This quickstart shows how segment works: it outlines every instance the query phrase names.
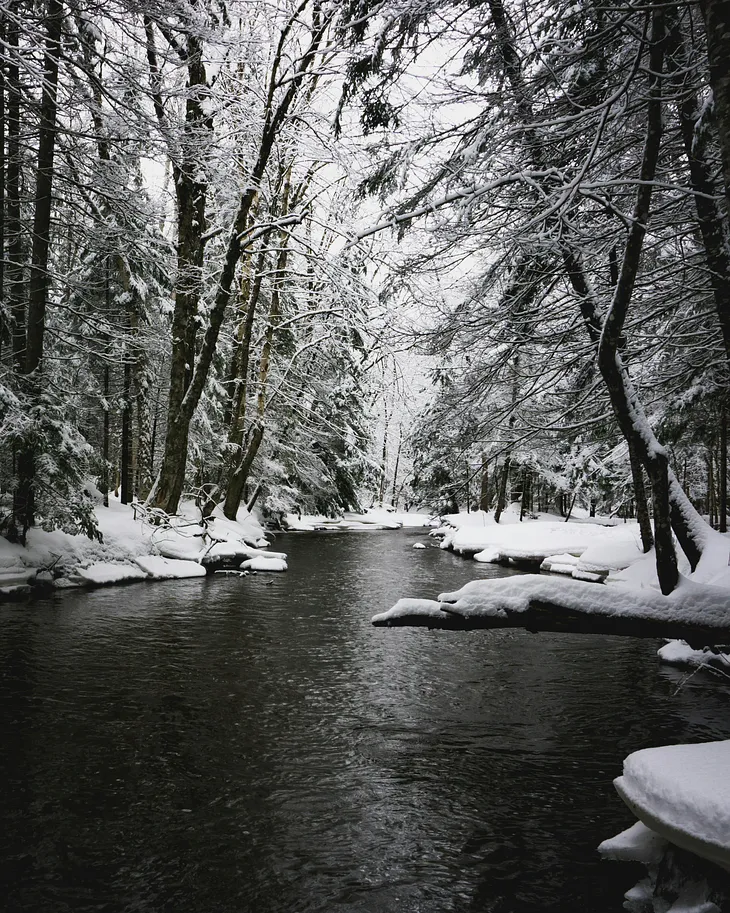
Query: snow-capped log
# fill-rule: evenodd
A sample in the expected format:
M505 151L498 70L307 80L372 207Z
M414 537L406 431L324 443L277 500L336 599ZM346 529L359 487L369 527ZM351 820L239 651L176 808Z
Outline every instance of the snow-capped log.
M726 591L719 587L704 585L682 578L679 587L668 597L653 589L640 590L615 585L601 586L568 579L548 578L537 574L515 577L472 581L456 592L440 594L437 600L401 599L388 611L375 615L372 620L374 626L420 626L450 630L521 628L529 631L619 635L646 638L680 638L697 647L726 641L730 636L730 616Z

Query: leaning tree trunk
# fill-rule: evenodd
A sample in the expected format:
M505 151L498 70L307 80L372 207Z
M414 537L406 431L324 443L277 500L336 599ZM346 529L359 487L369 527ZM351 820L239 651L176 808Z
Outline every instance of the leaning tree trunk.
M647 129L641 166L640 183L618 280L608 314L605 319L598 347L598 365L608 389L618 423L626 439L631 441L646 468L652 487L657 574L662 592L668 594L676 588L679 576L672 535L669 507L669 462L666 450L653 442L654 437L640 407L618 351L639 266L650 210L651 199L662 134L661 84L665 43L664 19L659 9L655 8L652 14L649 61L649 82L647 112Z

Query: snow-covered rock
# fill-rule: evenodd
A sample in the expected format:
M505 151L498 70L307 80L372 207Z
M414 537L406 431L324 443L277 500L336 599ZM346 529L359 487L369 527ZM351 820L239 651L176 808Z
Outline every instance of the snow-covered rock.
M708 666L726 672L730 677L730 653L722 650L714 650L708 647L701 649L694 649L682 640L671 640L657 651L660 660L666 664L694 668Z
M136 563L138 558L161 556L171 561L183 561L186 576L206 573L200 563L211 550L228 551L236 562L258 554L269 545L259 522L242 507L235 521L229 521L217 507L206 526L200 525L200 512L192 501L181 504L179 515L168 518L158 512L150 512L140 504L124 505L111 495L108 508L98 499L95 509L99 529L103 536L102 542L56 530L49 532L39 528L29 529L25 547L0 538L0 574L29 576L35 586L46 574L49 584L57 587L108 584L139 579L163 579L153 572L152 577ZM0 595L12 585L0 583ZM157 564L157 568L169 569L175 566ZM165 578L179 575L165 573Z
M244 570L268 572L282 572L288 569L287 562L281 558L265 557L259 557L248 559L241 563L240 568Z
M206 569L201 565L193 561L169 559L165 557L148 555L139 557L135 559L138 565L150 578L159 580L172 579L182 579L206 576Z
M540 570L543 571L571 575L578 562L578 557L568 553L561 553L547 556L541 563Z
M87 584L98 586L138 581L147 579L147 574L142 568L132 564L123 564L108 562L97 562L85 568L76 568L75 575Z

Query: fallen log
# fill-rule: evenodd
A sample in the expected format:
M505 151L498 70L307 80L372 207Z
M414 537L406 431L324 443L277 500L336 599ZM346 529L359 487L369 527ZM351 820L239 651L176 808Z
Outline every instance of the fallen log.
M402 599L387 612L374 616L372 624L379 627L402 626L461 631L518 628L533 632L553 632L587 634L606 634L644 638L683 639L695 648L730 642L730 606L726 592L713 587L690 586L669 597L657 592L558 580L532 575L474 582L454 593L441 594L437 600Z

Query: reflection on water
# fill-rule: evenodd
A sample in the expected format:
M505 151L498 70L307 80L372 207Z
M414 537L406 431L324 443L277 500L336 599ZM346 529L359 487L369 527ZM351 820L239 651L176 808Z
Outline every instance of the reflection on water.
M656 643L620 638L371 628L369 618L402 595L431 596L477 577L506 573L438 550L413 551L420 531L281 537L275 547L290 552L290 572L278 577L221 578L70 594L31 607L7 606L0 609L0 895L8 911L135 911L291 913L488 911L494 913L617 911L634 872L596 859L595 845L632 821L610 786L625 754L642 746L730 736L727 688L697 675L674 697L676 682L656 667Z

